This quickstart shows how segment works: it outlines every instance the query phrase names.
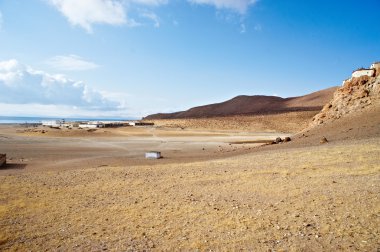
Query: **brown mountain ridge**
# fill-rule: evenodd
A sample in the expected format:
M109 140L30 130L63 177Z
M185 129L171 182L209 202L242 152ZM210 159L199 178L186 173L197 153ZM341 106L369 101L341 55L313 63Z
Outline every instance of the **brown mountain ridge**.
M322 90L306 95L297 97L283 98L275 96L268 96L258 95L250 96L244 95L238 96L224 102L195 107L185 111L170 113L161 113L149 115L143 118L145 120L168 119L181 119L194 118L217 117L227 116L246 115L276 114L280 113L300 111L320 111L326 103L328 103L332 98L337 87L332 87L327 89Z

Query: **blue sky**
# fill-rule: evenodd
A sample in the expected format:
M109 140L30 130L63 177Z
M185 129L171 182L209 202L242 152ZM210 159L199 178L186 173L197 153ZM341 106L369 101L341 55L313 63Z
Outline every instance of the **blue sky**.
M380 60L380 29L377 12L380 8L380 0L353 1L299 0L288 1L276 0L61 0L0 0L0 109L0 115L22 116L93 117L140 117L151 113L183 110L193 106L224 101L238 95L276 95L285 97L302 95L328 87L341 84L342 80L348 78L353 70Z

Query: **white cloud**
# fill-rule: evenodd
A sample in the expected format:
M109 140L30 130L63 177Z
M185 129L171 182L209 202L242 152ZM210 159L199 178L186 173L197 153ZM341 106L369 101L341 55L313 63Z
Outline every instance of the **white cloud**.
M50 59L46 62L49 66L55 69L65 71L81 71L94 69L99 67L99 65L89 61L87 61L81 57L76 55L69 55L67 56L56 56Z
M168 2L168 0L128 0L125 2L130 3L134 3L144 5L157 6L165 4L169 3Z
M158 17L155 13L151 12L146 12L148 11L141 13L141 17L143 17L153 21L154 25L154 27L159 28L160 26L160 22Z
M107 115L125 113L126 102L120 98L114 99L110 96L103 95L103 93L93 89L83 82L71 80L63 75L53 75L42 71L38 71L31 68L20 63L16 60L12 59L7 61L0 62L0 101L3 105L8 104L7 106L0 106L0 115L5 113L5 107L12 107L17 111L16 107L26 107L29 105L36 107L40 106L48 108L57 107L65 108L66 112L70 107L73 113L79 111L83 114L87 111L88 114L95 114L95 113ZM38 115L44 114L44 110L34 111L34 113ZM62 111L56 110L57 116Z
M218 9L229 9L237 12L241 14L245 14L250 5L256 4L255 3L259 0L187 0L190 2L196 4L203 4L212 5L216 7Z
M87 30L87 32L92 32L92 24L100 24L121 25L127 23L127 19L125 11L123 6L120 1L112 0L47 0L55 7L68 19L71 24L80 26Z
M132 18L129 18L125 9L131 9L133 5L152 7L163 5L168 3L168 0L46 0L61 12L68 20L72 25L79 26L83 28L91 34L93 30L92 27L95 24L122 25L127 25L131 27L141 26L141 23ZM142 17L153 20L155 27L159 27L159 18L154 13L146 12Z
M132 27L142 26L142 22L139 21L132 18L127 14L133 13L141 18L149 19L152 20L155 27L160 27L160 19L151 9L169 3L169 0L44 0L48 2L64 15L72 25L84 28L87 32L92 33L93 31L93 25L97 24L120 25L125 25ZM242 15L244 15L250 6L255 4L258 0L187 0L189 3L203 5L211 5L218 9L232 10L232 12ZM141 12L140 7L149 9L149 10ZM137 14L133 12L137 10Z

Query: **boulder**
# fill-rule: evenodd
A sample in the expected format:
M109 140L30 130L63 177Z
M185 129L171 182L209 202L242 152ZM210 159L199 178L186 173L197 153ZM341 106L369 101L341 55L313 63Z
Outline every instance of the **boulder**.
M291 138L289 137L285 137L283 141L284 142L290 142L291 140Z
M326 137L322 137L320 141L321 144L328 143L328 141Z

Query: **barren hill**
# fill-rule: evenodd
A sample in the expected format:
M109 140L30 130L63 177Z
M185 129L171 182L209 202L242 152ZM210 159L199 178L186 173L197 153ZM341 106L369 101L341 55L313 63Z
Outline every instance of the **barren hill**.
M275 114L279 113L299 111L319 111L333 96L333 94L337 87L333 87L326 89L303 96L297 97L284 98L273 96L262 96L258 95L252 96L246 96L244 95L236 97L224 102L202 106L192 108L186 111L171 113L162 113L150 115L144 118L145 120L168 119L202 118L207 117L220 117L224 116L247 115Z

